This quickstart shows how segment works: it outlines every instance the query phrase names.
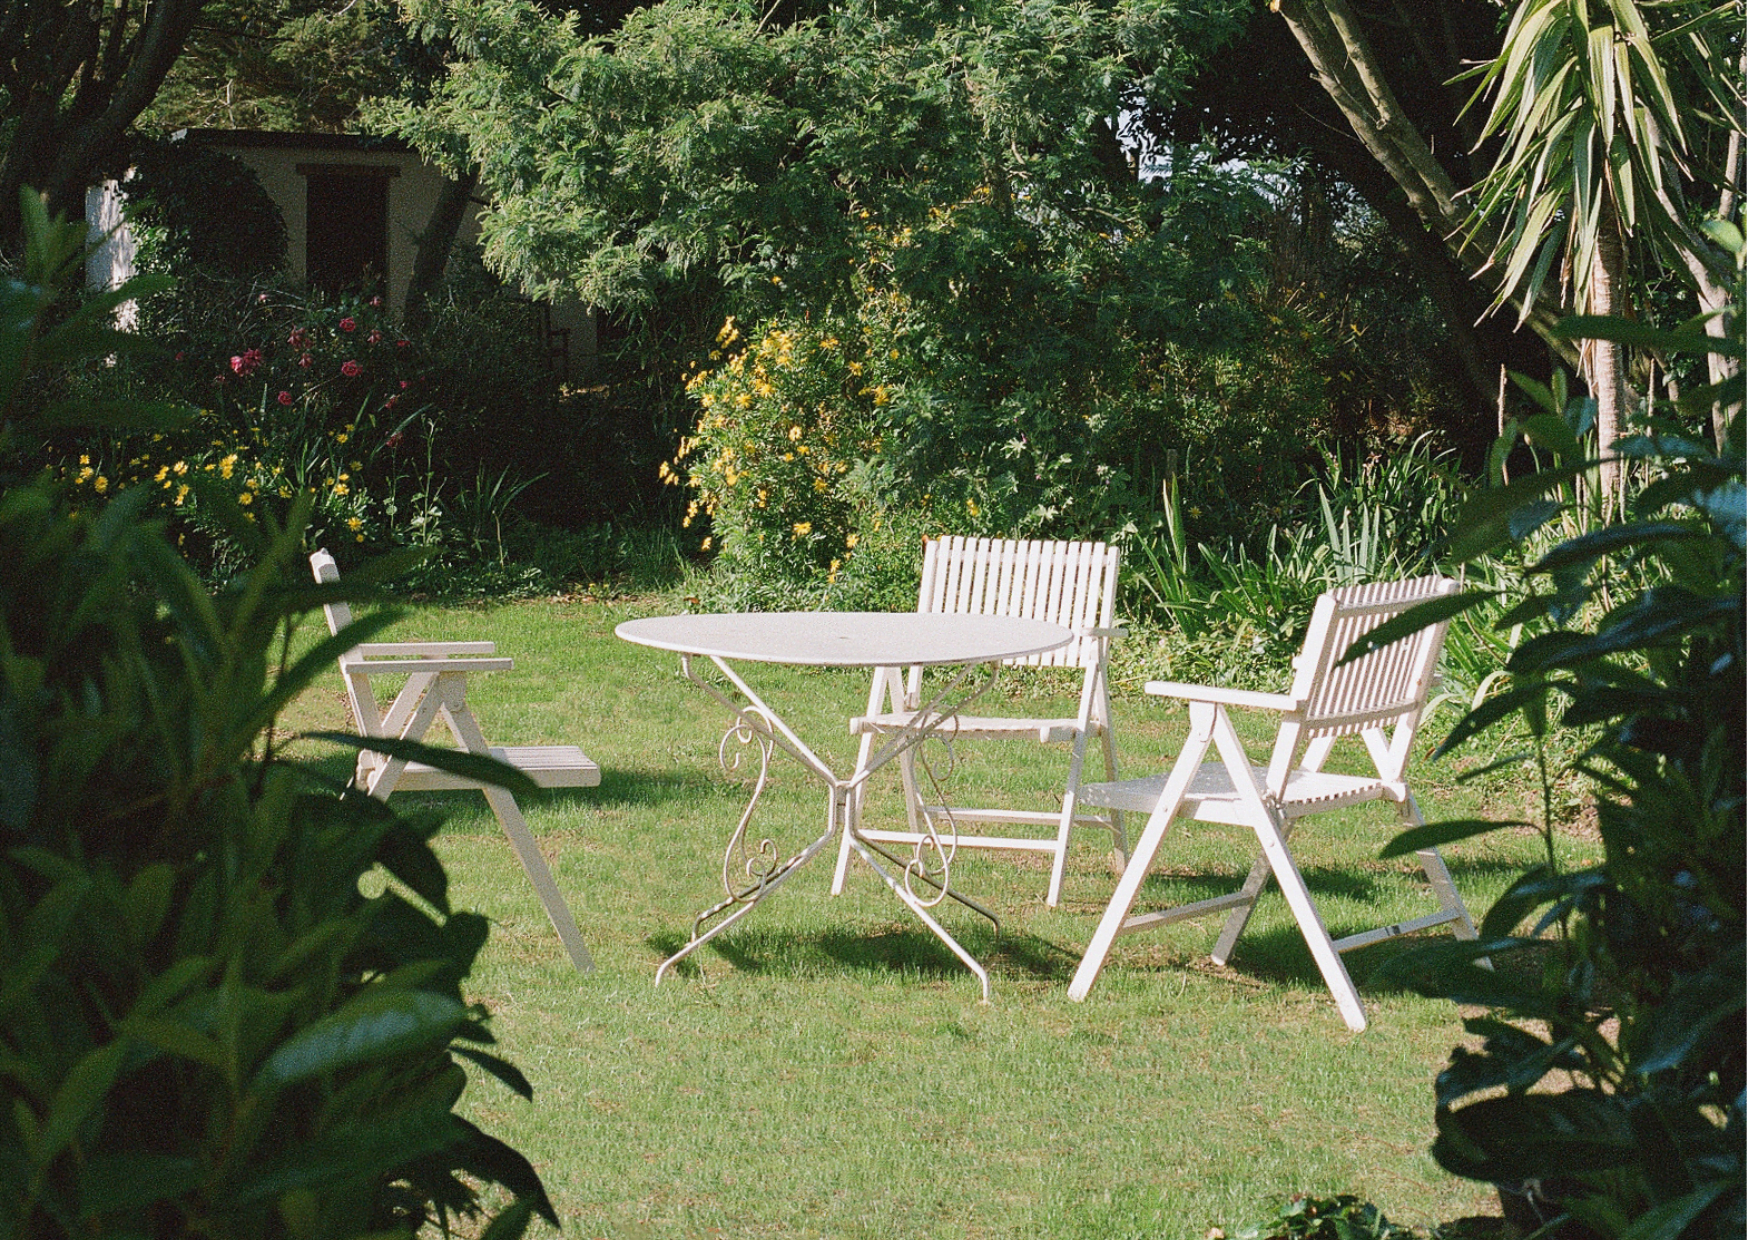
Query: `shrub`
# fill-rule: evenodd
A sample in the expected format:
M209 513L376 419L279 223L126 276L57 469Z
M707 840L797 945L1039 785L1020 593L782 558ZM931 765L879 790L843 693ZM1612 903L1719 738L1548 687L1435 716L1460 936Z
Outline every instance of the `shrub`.
M188 142L160 140L139 142L132 153L132 170L125 183L127 220L138 245L137 259L139 271L168 274L196 271L235 279L269 278L286 262L287 234L281 213L248 164L228 153Z
M498 1184L514 1195L494 1234L516 1235L535 1211L557 1223L538 1177L523 1156L454 1113L470 1064L526 1096L530 1086L514 1067L491 1054L486 1014L460 988L488 932L484 917L449 910L444 870L428 844L437 822L410 819L281 755L275 717L337 654L383 628L376 615L292 659L292 626L340 590L313 585L299 569L308 496L294 503L288 525L231 501L216 483L203 495L252 565L218 593L209 593L157 524L144 519L149 493L136 487L95 512L47 477L22 483L48 425L104 418L93 406L38 407L24 377L138 344L98 327L111 304L146 288L122 289L46 328L48 308L81 271L84 223L50 223L29 194L27 280L0 285L0 457L8 481L0 507L0 769L0 1230L0 1238L97 1235L323 1238L415 1230L482 1213L480 1186ZM424 760L482 774L470 756L420 750ZM137 419L164 412L135 408L107 411ZM493 778L514 787L516 775L492 763Z
M1501 625L1534 621L1546 627L1512 651L1505 686L1462 719L1440 751L1516 717L1534 737L1580 728L1592 737L1576 764L1594 787L1605 860L1580 872L1560 869L1546 820L1547 857L1516 880L1483 919L1478 943L1430 945L1393 961L1392 971L1422 992L1489 1009L1463 1022L1480 1049L1457 1048L1438 1079L1434 1157L1455 1175L1525 1187L1590 1234L1610 1237L1741 1236L1744 1225L1744 817L1748 810L1744 765L1744 490L1740 374L1729 384L1688 394L1689 416L1719 399L1735 418L1722 448L1689 438L1678 422L1650 422L1645 434L1617 441L1616 451L1652 474L1628 517L1566 540L1538 559ZM1464 511L1453 546L1459 561L1523 538L1576 503L1570 484L1594 466L1562 420L1545 413L1525 423L1526 434L1557 453L1546 469L1480 495ZM1591 320L1574 330L1695 354L1717 347L1698 325L1656 334L1636 324ZM1426 825L1396 838L1386 857L1494 830L1486 821ZM1497 594L1483 588L1450 600L1455 609L1487 605ZM1741 320L1732 310L1725 348L1742 353ZM1367 638L1373 644L1399 637L1395 621Z

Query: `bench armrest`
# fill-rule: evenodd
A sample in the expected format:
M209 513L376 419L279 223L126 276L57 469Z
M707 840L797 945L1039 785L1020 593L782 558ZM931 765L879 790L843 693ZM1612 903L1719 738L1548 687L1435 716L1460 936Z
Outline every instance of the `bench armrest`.
M377 659L340 658L341 672L349 674L362 672L369 675L388 674L416 674L462 672L493 672L511 670L514 661L509 657L489 657Z
M355 647L351 654L359 658L438 658L462 655L495 655L495 643L488 641L457 641L453 642L405 642L365 643Z

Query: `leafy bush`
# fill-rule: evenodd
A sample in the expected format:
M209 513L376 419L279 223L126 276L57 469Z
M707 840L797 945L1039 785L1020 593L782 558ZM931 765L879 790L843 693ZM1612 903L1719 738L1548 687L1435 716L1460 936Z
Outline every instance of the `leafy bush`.
M166 274L198 272L236 279L269 278L285 264L288 234L280 211L247 163L233 155L194 143L160 140L138 143L132 153L132 170L124 185L130 231L138 243L137 262L139 271Z
M49 223L29 195L26 281L0 285L0 458L9 481L0 502L0 710L0 1138L0 1236L333 1237L413 1231L481 1213L480 1187L497 1183L515 1196L492 1234L515 1235L535 1212L557 1223L538 1177L524 1157L454 1113L472 1064L526 1097L530 1086L514 1067L491 1054L485 1010L466 1002L460 987L488 933L485 918L449 910L444 870L428 844L437 823L410 820L280 754L277 713L343 650L384 627L376 615L292 659L291 627L340 589L314 586L302 573L303 497L285 526L197 477L193 485L249 555L251 568L213 595L145 513L150 492L135 487L96 512L45 476L28 482L41 440L56 423L160 418L166 410L35 404L42 369L138 347L100 325L110 305L147 288L128 288L46 325L58 291L79 279L84 223ZM482 774L470 756L422 750L425 760ZM494 779L516 786L515 774L493 764Z
M1530 567L1525 588L1499 623L1535 622L1546 627L1517 646L1506 665L1507 685L1467 714L1440 750L1518 717L1538 739L1553 730L1584 729L1592 736L1577 765L1593 784L1604 862L1576 873L1561 870L1549 835L1546 859L1516 880L1484 917L1478 942L1429 945L1392 962L1396 974L1423 992L1490 1009L1463 1022L1480 1049L1457 1048L1438 1080L1434 1157L1458 1176L1525 1186L1553 1204L1558 1217L1604 1237L1740 1236L1744 1226L1744 817L1748 810L1744 765L1744 476L1739 373L1730 384L1689 393L1689 415L1719 399L1735 417L1724 449L1687 437L1679 423L1650 423L1645 434L1616 442L1616 452L1652 474L1629 517L1561 542ZM1521 539L1571 509L1571 483L1591 468L1563 421L1545 413L1525 424L1526 433L1565 459L1482 495L1465 508L1453 546L1459 561ZM1632 324L1590 320L1575 329L1697 354L1717 346L1697 325L1663 334ZM1384 854L1391 856L1493 830L1500 824L1471 821L1430 825L1399 835ZM1474 589L1449 601L1458 609L1490 604L1496 592ZM1431 613L1383 626L1368 641L1387 642ZM1732 311L1727 349L1742 353L1741 320Z
M1234 1233L1234 1240L1411 1240L1414 1234L1410 1229L1390 1222L1375 1205L1347 1194L1331 1197L1295 1196L1285 1203L1273 1218L1241 1228Z

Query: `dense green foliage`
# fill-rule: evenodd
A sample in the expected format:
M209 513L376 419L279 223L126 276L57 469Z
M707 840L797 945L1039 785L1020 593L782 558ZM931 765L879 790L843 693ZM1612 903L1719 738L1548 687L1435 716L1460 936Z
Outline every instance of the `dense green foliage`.
M1552 728L1582 730L1590 739L1576 765L1592 784L1605 858L1593 868L1563 871L1552 848L1488 910L1478 943L1428 946L1396 963L1396 972L1420 990L1491 1009L1464 1022L1480 1049L1458 1048L1438 1080L1436 1159L1449 1170L1471 1178L1519 1184L1598 1236L1739 1236L1744 1224L1744 818L1744 500L1740 379L1728 390L1690 393L1688 415L1718 397L1734 412L1734 432L1721 453L1677 424L1654 421L1617 450L1652 475L1626 518L1560 543L1537 560L1501 622L1535 626L1504 666L1509 683L1459 722L1444 749L1515 718L1538 740ZM1460 519L1452 550L1460 561L1522 539L1558 515L1571 479L1594 466L1565 424L1551 414L1528 422L1524 432L1555 458L1546 469L1476 497ZM1575 328L1676 351L1714 348L1698 323L1672 334L1594 319ZM1500 828L1498 822L1466 821L1419 827L1392 842L1387 857ZM1470 608L1494 599L1485 589L1455 597L1443 610ZM1729 347L1741 348L1741 320L1731 315Z
M537 322L533 308L470 264L457 261L418 331L397 324L379 298L306 294L272 273L242 277L188 264L172 288L153 291L138 301L139 333L153 342L106 365L84 367L60 383L67 392L110 399L173 398L196 411L175 428L112 427L99 434L62 432L44 456L83 505L102 504L126 486L144 486L154 494L148 511L167 520L181 550L209 576L235 570L248 554L208 499L216 489L245 507L282 505L303 489L316 494L309 537L348 558L409 546L429 552L412 579L420 588L467 592L532 593L608 576L628 531L660 525L656 441L606 390L569 386L544 365L528 365Z
M338 1237L413 1230L480 1212L479 1187L498 1183L517 1199L497 1220L503 1234L517 1233L535 1211L556 1222L538 1177L524 1157L455 1113L470 1063L526 1097L531 1087L514 1067L491 1054L486 1014L460 988L488 932L484 917L450 910L445 871L429 847L436 821L413 821L280 755L276 717L344 649L380 630L390 614L363 621L292 659L291 627L337 593L302 576L307 495L291 505L287 524L212 487L202 498L248 552L249 568L214 595L142 511L149 492L136 487L96 512L35 468L41 437L57 424L148 420L172 429L172 411L74 401L43 407L35 380L47 370L139 346L105 325L115 301L151 290L133 286L71 311L54 305L83 262L84 224L49 223L29 197L25 279L0 285L0 456L7 478L0 513L0 755L0 1237ZM423 753L443 766L472 756Z
M264 276L283 268L287 256L287 237L283 216L248 165L234 155L191 143L161 141L136 145L125 186L128 229L138 246L136 270L171 274L220 273L235 278Z
M1193 65L1232 32L1234 11L1190 12L1171 5L838 5L786 24L743 4L671 2L633 14L613 36L591 39L526 3L493 2L424 9L425 32L466 53L428 104L386 109L380 115L435 158L477 160L494 205L485 222L488 261L529 288L570 287L609 309L648 316L632 345L689 382L697 425L676 462L693 495L698 544L722 553L722 597L757 605L822 598L859 606L885 595L880 535L909 518L921 528L1104 536L1149 521L1170 453L1185 463L1185 510L1197 527L1261 539L1310 462L1312 435L1401 434L1422 400L1411 385L1374 377L1401 364L1399 326L1418 319L1399 299L1373 303L1333 280L1312 288L1304 264L1280 263L1274 221L1287 213L1277 182L1182 146L1144 178L1115 121L1135 99L1172 97ZM830 424L834 469L796 481L788 436ZM1325 249L1359 251L1373 244L1361 230ZM1374 422L1350 411L1388 392Z

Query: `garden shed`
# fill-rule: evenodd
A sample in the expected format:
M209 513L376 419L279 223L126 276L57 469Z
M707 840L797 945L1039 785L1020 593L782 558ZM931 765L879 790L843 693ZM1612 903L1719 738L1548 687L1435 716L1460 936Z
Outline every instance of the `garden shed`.
M334 292L376 279L395 315L404 309L421 233L427 228L446 178L402 140L364 135L217 129L184 129L172 140L234 156L250 169L280 212L286 233L286 263L291 277L314 288ZM575 299L530 303L530 332L549 364L562 373L596 350L592 311ZM114 287L133 274L135 247L124 229L110 237L87 269L92 285ZM86 215L93 228L108 232L120 222L116 187L113 182L89 193ZM476 245L481 202L463 216L456 244Z

